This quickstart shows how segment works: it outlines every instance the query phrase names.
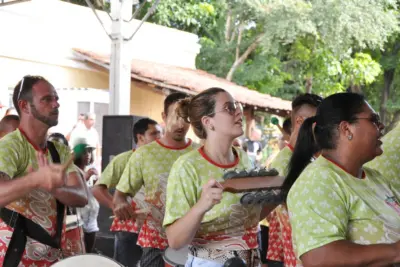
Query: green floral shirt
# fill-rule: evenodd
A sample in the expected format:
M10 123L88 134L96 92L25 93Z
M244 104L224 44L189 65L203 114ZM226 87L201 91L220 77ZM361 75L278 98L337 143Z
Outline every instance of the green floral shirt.
M235 194L224 191L222 201L205 214L200 227L191 245L224 250L243 250L252 249L257 247L257 239L258 225L261 208L257 206L245 207L240 204L240 199L243 194ZM164 226L168 226L186 214L197 202L200 199L203 185L212 179L222 182L223 180L224 171L235 168L240 169L251 168L250 160L244 151L237 151L238 159L234 164L227 166L222 166L215 163L206 156L202 149L191 152L179 158L172 168L168 181L166 212L164 220Z
M365 167L363 179L354 177L332 162L321 156L315 161L307 166L295 183L289 193L287 201L295 249L298 257L309 251L337 240L349 240L359 244L393 243L400 240L400 216L399 195L380 173Z

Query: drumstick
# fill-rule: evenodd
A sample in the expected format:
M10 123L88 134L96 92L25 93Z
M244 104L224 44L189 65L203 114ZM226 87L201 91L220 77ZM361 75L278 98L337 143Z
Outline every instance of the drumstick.
M136 210L133 212L138 215L143 214L149 213L151 211L147 208L144 209ZM114 215L113 215L109 217L109 219L113 219L117 217Z

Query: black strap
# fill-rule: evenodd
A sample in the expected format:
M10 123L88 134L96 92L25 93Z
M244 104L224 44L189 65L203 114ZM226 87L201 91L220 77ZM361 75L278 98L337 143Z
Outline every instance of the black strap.
M12 236L7 249L3 264L3 267L18 267L25 249L27 240L27 236L41 243L57 249L61 248L61 237L63 228L65 211L65 206L56 199L57 207L56 230L55 236L51 236L45 229L38 224L18 213L10 210L6 208L2 208L0 214L1 219L10 227L14 228ZM60 163L60 157L53 143L47 141L47 145L52 158L52 163Z
M64 221L65 210L65 206L60 201L56 200L57 208L56 232L55 238L57 243L59 245L58 249L61 245L61 240L63 227ZM53 163L61 163L60 157L57 151L57 150L52 142L48 141L47 144L48 149L51 155Z

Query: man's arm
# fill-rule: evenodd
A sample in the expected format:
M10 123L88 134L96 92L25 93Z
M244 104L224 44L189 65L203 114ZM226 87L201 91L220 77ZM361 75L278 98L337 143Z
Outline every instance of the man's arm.
M133 208L129 202L127 200L128 194L120 191L117 189L114 194L113 203L114 207L113 211L116 216L121 220L128 220L133 219L136 217L135 212Z
M142 172L142 168L143 152L139 150L132 154L125 168L116 188L114 195L113 201L114 207L113 212L118 218L122 220L131 219L135 217L134 211L132 205L128 202L127 197L128 196L134 197L143 185L144 184Z
M38 178L37 180L34 173L30 173L20 178L12 179L4 172L0 172L0 207L4 207L16 200L17 200L28 194L30 192L35 189L39 188Z
M66 185L53 191L53 195L61 202L66 205L73 207L85 207L88 203L88 190L83 182L81 178L77 172L71 172L67 174L67 180Z
M109 192L107 186L103 184L97 184L99 185L95 185L92 189L92 192L94 196L98 201L100 204L105 206L113 210L114 207L113 202L113 197Z

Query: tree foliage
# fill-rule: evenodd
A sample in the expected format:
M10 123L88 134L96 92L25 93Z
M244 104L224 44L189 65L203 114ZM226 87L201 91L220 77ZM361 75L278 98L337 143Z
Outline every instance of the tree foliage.
M400 50L399 25L397 0L225 0L161 0L156 11L147 21L197 34L202 48L196 60L197 67L255 90L288 99L301 92L312 91L325 96L340 91L348 90L364 93L372 105L380 112L382 117L388 124L400 117L400 81L399 72ZM141 20L155 0L141 0L142 8L137 17ZM104 7L101 0L91 0L99 8ZM75 3L86 5L85 0L66 0Z

